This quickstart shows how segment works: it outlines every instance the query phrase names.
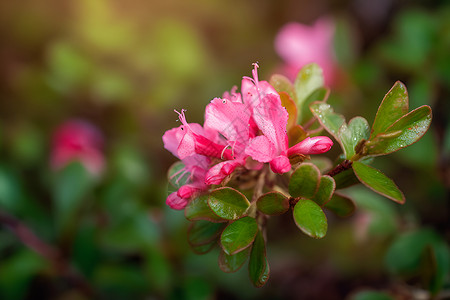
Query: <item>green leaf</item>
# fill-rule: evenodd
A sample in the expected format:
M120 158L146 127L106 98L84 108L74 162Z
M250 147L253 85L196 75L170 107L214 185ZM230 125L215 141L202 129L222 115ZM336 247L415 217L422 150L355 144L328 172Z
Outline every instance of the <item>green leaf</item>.
M294 220L297 226L306 234L314 238L322 238L326 235L327 229L327 220L325 215L320 206L313 201L308 199L300 199L298 203L295 206L293 212Z
M189 221L202 220L206 220L212 222L220 222L224 220L215 214L214 214L210 207L209 208L208 201L209 195L205 194L207 195L202 195L190 201L185 208L185 216Z
M205 254L211 251L217 243L216 239L210 242L210 243L202 245L190 245L192 251L195 253L200 255Z
M278 93L284 92L288 94L292 100L293 99L295 102L296 97L293 84L291 82L288 78L283 75L279 74L275 74L273 75L272 75L269 81L269 82L275 89Z
M356 177L352 168L348 169L333 176L336 184L336 189L342 189L359 183L359 181L357 177Z
M385 258L385 264L389 271L397 275L410 277L415 275L420 277L425 282L432 293L435 294L441 289L449 272L450 254L448 246L443 238L433 231L429 229L423 229L406 233L398 237L390 247L387 252Z
M409 107L408 98L408 94L405 85L398 80L394 85L384 97L378 109L373 125L372 124L371 136L375 136L380 133L382 133L396 121L408 112Z
M321 156L314 156L308 161L311 163L317 166L320 171L322 174L327 172L332 169L333 164L331 160L329 158Z
M218 216L224 219L231 220L235 220L240 218L245 215L250 204L246 197L238 191L232 188L224 187L213 190L210 194L208 200L208 204L214 213Z
M318 190L312 199L313 200L320 206L322 206L328 202L331 198L335 190L336 185L334 179L327 175L325 175L321 177Z
M69 229L69 227L73 226L76 218L82 207L83 201L87 199L87 196L93 186L94 182L92 175L86 170L82 164L78 162L75 162L68 165L60 171L55 179L53 194L56 220L56 224L58 229L61 233Z
M199 246L208 244L215 240L218 237L225 225L224 223L214 223L202 220L192 222L188 230L188 243L193 246Z
M333 109L329 104L321 102L314 102L309 106L313 114L319 121L322 126L340 143L339 134L339 130L345 122L345 118L340 114L336 114Z
M376 169L360 162L353 162L352 167L357 177L363 184L377 193L386 197L398 203L402 204L405 202L405 198L403 194L391 179L384 175L383 173Z
M255 219L251 217L244 217L233 222L226 227L222 233L220 240L221 241L221 245L225 253L229 255L233 255L237 253L250 246L252 242L253 242L258 231L258 227L257 223Z
M289 192L292 197L299 197L312 198L315 194L317 190L319 184L320 172L318 168L314 165L310 163L303 163L292 173L289 184Z
M347 217L353 214L356 208L354 203L351 198L348 197L338 193L334 193L330 201L325 204L324 208L326 208L330 210L338 216L341 217Z
M289 95L285 92L279 92L280 97L282 106L287 110L288 114L288 120L287 127L286 127L288 131L293 127L296 125L297 119L297 107L295 103Z
M303 118L303 112L309 107L305 105L306 99L317 89L324 86L324 80L321 68L316 64L312 63L305 66L300 70L294 82L294 87L296 94L297 107L300 111L300 118Z
M289 147L291 147L304 140L308 135L308 134L301 125L295 125L289 129L288 132Z
M363 291L359 292L350 298L352 300L394 300L392 297L385 293L376 291Z
M249 257L251 248L249 247L233 255L229 255L227 254L223 251L220 253L218 261L220 269L224 272L228 273L232 273L238 271L246 261Z
M388 154L408 146L418 141L427 131L431 123L432 116L431 107L424 105L403 116L383 132L371 137L365 146L365 151L367 155L375 156Z
M258 199L256 203L258 210L267 215L280 215L286 212L289 208L289 202L287 197L281 193L275 191L273 192L269 192L263 195Z
M366 119L362 117L355 117L349 121L348 125L344 123L339 130L339 135L343 148L346 159L351 159L355 154L355 148L359 142L363 139L367 140L370 134L370 130L369 125Z
M311 93L304 101L303 106L300 112L301 113L300 118L298 122L301 124L305 123L313 117L313 115L310 109L309 108L310 104L316 101L325 102L326 102L330 92L329 88L324 87L320 87Z
M266 255L266 251L265 242L261 232L258 232L252 247L250 257L248 268L249 268L249 275L252 282L254 286L259 287L263 287L269 278L270 270L268 262Z

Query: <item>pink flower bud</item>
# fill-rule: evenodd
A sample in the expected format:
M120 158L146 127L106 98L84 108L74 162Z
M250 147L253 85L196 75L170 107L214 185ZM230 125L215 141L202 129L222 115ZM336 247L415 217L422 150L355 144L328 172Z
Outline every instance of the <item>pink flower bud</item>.
M271 170L275 173L282 174L287 172L291 169L291 165L289 161L288 157L284 156L285 155L281 155L276 157L270 162L270 164Z
M168 196L165 203L173 209L180 210L185 208L188 202L188 199L180 198L177 194L177 192L173 192Z
M330 149L333 144L332 140L325 136L319 136L310 138L309 137L293 146L287 150L288 156L292 156L298 154L302 154L306 155L313 154L320 154L326 152Z
M187 185L183 185L185 186L182 186L178 189L177 194L180 198L187 199L191 198L193 195L198 189L197 189L194 187Z

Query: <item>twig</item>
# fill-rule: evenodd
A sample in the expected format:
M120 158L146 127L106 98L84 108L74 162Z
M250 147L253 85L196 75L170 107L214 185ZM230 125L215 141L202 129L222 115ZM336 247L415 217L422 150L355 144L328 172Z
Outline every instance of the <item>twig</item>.
M352 164L352 161L348 160L345 160L342 162L326 174L332 177L333 177L342 172L351 168Z

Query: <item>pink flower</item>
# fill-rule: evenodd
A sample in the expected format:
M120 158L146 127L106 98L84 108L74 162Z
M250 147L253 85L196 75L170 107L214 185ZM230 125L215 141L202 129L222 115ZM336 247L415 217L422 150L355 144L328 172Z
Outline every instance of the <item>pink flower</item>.
M183 109L179 116L182 120L183 124L176 128L166 131L163 137L164 147L168 150L175 156L181 159L185 167L173 176L183 177L187 172L189 175L189 180L175 192L171 193L166 200L166 204L175 209L183 209L187 204L191 198L208 189L208 186L205 182L206 173L211 162L209 157L196 153L195 150L204 151L202 147L195 147L196 139L200 139L201 143L209 140L214 150L217 145L208 138L216 139L217 135L215 132L204 130L202 126L196 123L186 123Z
M78 161L82 163L89 172L95 175L101 174L104 168L104 157L101 150L103 142L103 138L99 130L91 124L85 121L77 120L70 120L59 126L53 136L52 149L50 160L52 168L56 170L62 168L72 161Z
M275 48L277 52L286 64L283 68L286 76L293 80L296 76L300 68L309 63L317 63L323 70L326 84L333 84L335 77L335 71L336 67L332 49L333 45L334 25L330 19L326 18L320 18L311 26L309 26L298 23L289 23L282 27L275 39Z
M287 172L292 168L288 157L300 154L316 154L323 153L329 150L333 143L328 137L323 136L306 139L288 149L288 138L286 129L288 118L288 113L281 103L280 96L276 93L269 93L265 94L258 94L259 100L254 102L253 111L252 115L255 123L263 134L253 138L244 152L257 161L265 163L268 161L273 172L282 174ZM259 91L259 83L255 75L254 81L254 85ZM258 66L255 64L254 75Z

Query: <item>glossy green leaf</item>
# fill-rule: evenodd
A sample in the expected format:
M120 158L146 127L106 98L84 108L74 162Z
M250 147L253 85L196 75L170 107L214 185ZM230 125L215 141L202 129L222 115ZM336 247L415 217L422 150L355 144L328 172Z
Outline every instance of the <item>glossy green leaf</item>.
M311 103L318 101L322 102L326 102L330 92L329 88L323 87L319 87L319 88L315 90L304 100L302 108L300 112L299 118L298 122L301 124L305 123L313 117L313 115L309 107Z
M372 128L371 136L376 136L377 134L385 132L387 128L408 112L409 107L408 94L405 85L398 80L385 96L378 109Z
M299 72L294 82L294 87L296 95L297 106L300 111L300 118L305 109L309 108L304 105L307 98L312 93L318 88L323 87L324 83L323 73L321 68L316 64L312 63L304 66Z
M223 187L212 191L209 196L208 203L213 212L218 216L224 219L231 220L235 220L245 215L246 212L250 205L249 201L247 199L243 194L232 188L227 187Z
M334 179L327 175L325 175L321 177L318 189L316 193L312 199L313 200L320 206L322 206L328 202L331 198L335 190L336 185Z
M288 94L292 100L293 98L294 102L296 98L295 90L293 85L289 79L283 75L279 74L275 74L273 75L272 75L269 81L269 82L275 89L278 93L284 92Z
M219 266L222 271L228 273L232 273L238 271L246 261L249 257L251 248L249 247L233 255L229 255L222 251L221 252L218 259Z
M194 245L190 244L190 247L193 252L200 255L205 254L209 252L217 245L217 241L215 240L212 241L206 244L200 245Z
M282 106L287 110L289 117L288 116L288 121L286 129L289 131L290 129L296 125L297 119L297 113L298 115L297 107L294 101L289 95L288 93L284 92L279 92L280 97Z
M224 220L215 214L214 214L210 207L209 208L208 201L209 195L205 194L193 199L189 202L185 208L185 217L190 221L201 220L205 220L213 222L219 222Z
M267 281L269 277L270 271L268 261L266 255L266 251L265 242L261 232L258 232L257 234L251 250L249 264L248 266L249 270L249 275L252 282L254 286L258 287L262 287Z
M392 200L401 204L405 203L405 198L403 194L391 179L386 176L378 170L363 163L359 162L353 162L352 167L358 179L366 186L376 192Z
M325 204L324 208L328 209L340 217L347 217L353 214L356 208L354 203L351 198L348 197L338 193L334 193L330 200L330 201Z
M233 222L226 227L223 231L220 239L222 248L227 255L233 255L237 253L250 246L252 242L253 242L258 231L258 227L257 223L255 219L251 217L244 217Z
M339 130L341 126L345 123L345 118L340 114L336 114L333 109L329 104L321 102L314 102L309 106L313 114L319 121L322 126L338 141L340 141L339 136Z
M263 195L258 199L256 203L258 210L265 214L270 215L279 215L285 213L289 208L289 202L287 197L281 193L276 191L272 192L269 192Z
M204 245L208 244L215 240L220 234L225 225L224 223L214 223L203 220L199 220L192 223L188 230L188 243L193 246L197 246Z
M319 169L314 165L310 163L302 163L292 174L290 179L289 186L289 192L292 197L297 197L312 198L315 194L318 188L319 183L320 173Z
M366 119L362 117L355 117L349 121L348 125L344 123L339 130L339 135L343 148L346 159L351 159L355 154L355 148L359 142L363 139L368 140L370 133L370 128L368 123Z
M331 160L329 158L321 156L312 156L309 162L317 166L320 171L322 174L327 172L332 169L333 164Z
M366 143L365 150L366 154L372 156L385 155L396 151L412 144L419 140L427 131L431 123L432 116L431 107L424 105L403 116L383 132L375 136L371 136L370 140Z
M320 206L313 201L308 199L300 199L298 203L294 206L293 214L294 220L297 226L306 234L314 238L322 238L326 235L327 229L327 219L325 215Z
M357 177L356 177L352 168L348 169L333 176L336 184L336 189L342 189L359 183L359 181Z

